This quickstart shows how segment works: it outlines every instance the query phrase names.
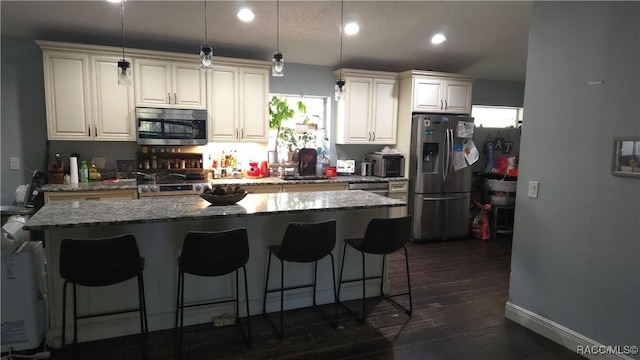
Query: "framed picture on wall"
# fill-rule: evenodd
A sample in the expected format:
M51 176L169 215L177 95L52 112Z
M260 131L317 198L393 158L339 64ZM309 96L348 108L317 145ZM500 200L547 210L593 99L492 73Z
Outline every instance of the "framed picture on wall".
M623 176L640 177L640 137L621 137L619 138L614 138L613 144L612 165L612 174L618 176Z

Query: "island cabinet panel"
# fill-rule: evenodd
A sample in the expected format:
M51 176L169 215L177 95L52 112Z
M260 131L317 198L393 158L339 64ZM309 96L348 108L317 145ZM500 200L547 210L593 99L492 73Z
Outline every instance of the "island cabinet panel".
M366 71L350 69L344 69L333 72L337 79L343 78L345 82L345 99L337 104L337 117L336 142L340 144L396 144L398 93L396 73Z
M408 201L408 181L401 180L403 181L389 181L388 188L388 197L407 203ZM389 217L399 217L406 216L408 212L407 206L393 208L389 210Z
M245 189L249 194L253 194L253 193L257 194L266 193L276 193L281 192L283 186L279 185L241 185L241 187Z
M209 141L233 141L266 143L268 139L268 101L269 73L267 67L258 67L223 65L215 66L210 75L209 86L208 107L210 115L209 128Z
M206 109L206 77L201 70L199 63L193 63L140 58L135 58L134 63L134 70L136 97L136 106L158 107L192 109Z
M111 190L107 191L80 191L58 192L45 192L44 198L45 204L64 202L83 201L119 200L132 200L138 198L137 190Z

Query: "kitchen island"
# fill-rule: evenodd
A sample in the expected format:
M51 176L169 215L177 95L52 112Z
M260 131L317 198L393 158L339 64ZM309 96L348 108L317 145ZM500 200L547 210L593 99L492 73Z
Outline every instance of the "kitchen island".
M60 240L66 238L97 238L127 233L135 234L142 255L145 259L145 283L150 330L168 329L174 325L177 278L177 261L185 233L192 230L213 231L245 227L249 235L250 257L247 265L249 288L250 313L254 316L262 311L262 295L265 279L268 244L279 244L289 222L314 222L335 219L337 223L337 242L333 253L336 260L336 272L342 257L342 239L362 236L370 217L387 217L389 209L407 205L401 201L358 190L352 191L303 192L250 194L235 205L213 206L198 196L177 196L144 198L133 200L110 200L98 202L71 202L46 205L27 221L25 228L31 230L45 230L48 282L48 296L51 315L48 336L49 344L54 346L59 342L61 319L62 280L59 275L59 256ZM132 281L103 288L79 288L79 313L111 310L136 305L136 283ZM140 331L136 313L110 318L79 321L79 340L84 341L132 334ZM223 298L231 294L233 281L228 277L207 279L190 277L186 279L188 289L196 289L185 294L186 301L210 298ZM323 260L318 266L318 303L333 302L329 260ZM185 324L211 321L211 317L233 312L233 305L227 304L211 309L192 309L185 313ZM300 289L285 294L285 308L311 307L311 289ZM287 284L301 284L312 280L312 266L299 265L285 275ZM345 266L345 277L356 277L360 264L360 256L349 251ZM357 298L360 293L356 284L343 287L342 299ZM382 262L373 256L366 271L371 274L379 273ZM280 303L276 298L268 298L266 311L275 311ZM367 285L367 294L376 295L380 285L370 281ZM270 282L279 283L276 271L272 271ZM245 294L239 294L242 302Z

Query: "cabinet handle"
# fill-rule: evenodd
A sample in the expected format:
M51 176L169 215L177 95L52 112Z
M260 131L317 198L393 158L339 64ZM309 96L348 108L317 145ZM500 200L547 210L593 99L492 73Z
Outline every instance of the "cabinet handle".
M373 136L372 137L372 141L375 141L376 135L375 137L375 132L372 132Z
M244 129L242 128L240 128L240 139L242 139L244 135Z
M91 127L89 124L88 129L88 136L91 137Z
M174 104L178 104L177 97L177 93L174 93Z
M98 134L98 127L99 126L95 125L95 136L99 135Z
M238 138L238 132L239 134L238 129L237 127L235 130L235 136L237 140Z
M445 109L448 109L448 103L446 99L445 102Z
M101 199L98 197L91 197L89 198L85 198L85 201L97 201Z
M167 94L168 98L168 103L171 104L171 100L170 93Z
M371 132L369 132L368 135L368 140L371 141Z
M444 108L443 104L443 100L441 100L441 110L445 109Z

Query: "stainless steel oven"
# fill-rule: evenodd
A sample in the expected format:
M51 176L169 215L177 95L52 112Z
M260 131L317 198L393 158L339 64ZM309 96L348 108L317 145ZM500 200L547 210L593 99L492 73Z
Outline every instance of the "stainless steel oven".
M137 133L137 143L141 145L207 145L207 110L171 109L151 108L136 107Z
M138 193L139 197L185 195L200 195L208 184L205 182L194 182L192 183L183 183L161 184L155 184L151 183L138 185Z

